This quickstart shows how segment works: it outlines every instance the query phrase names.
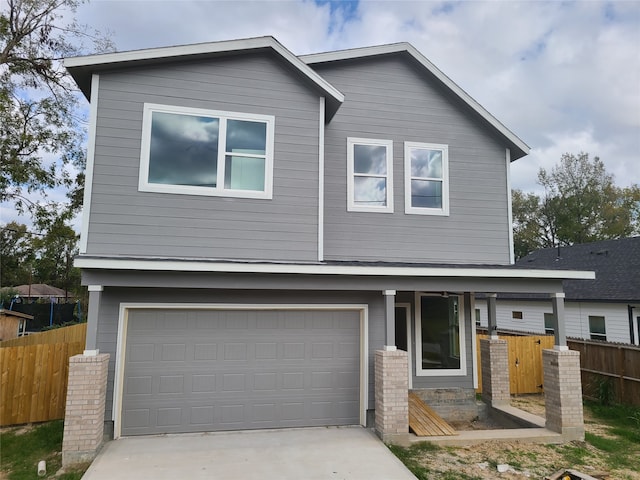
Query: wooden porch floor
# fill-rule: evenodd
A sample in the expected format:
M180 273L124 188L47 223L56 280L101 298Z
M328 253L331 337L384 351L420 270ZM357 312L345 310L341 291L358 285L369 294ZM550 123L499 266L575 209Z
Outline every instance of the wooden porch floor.
M459 434L450 425L429 407L414 393L409 392L409 428L418 436L452 436Z

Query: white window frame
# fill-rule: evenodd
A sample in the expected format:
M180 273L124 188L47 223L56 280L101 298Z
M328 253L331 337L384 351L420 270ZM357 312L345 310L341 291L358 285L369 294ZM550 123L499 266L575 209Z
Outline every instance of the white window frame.
M449 216L449 185L448 162L448 145L444 144L439 144L415 142L410 142L406 141L404 145L405 200L405 214L432 215ZM434 150L438 150L442 152L442 178L418 177L412 177L411 172L411 150L416 148ZM442 181L442 208L413 207L411 204L411 179L421 180Z
M451 294L449 295L458 297L458 304L460 343L460 368L456 369L422 369L422 350L421 329L422 325L421 308L421 297L428 296L441 296L438 294L416 292L415 297L415 328L416 372L416 376L467 376L466 353L466 346L464 300L464 295Z
M588 315L589 336L591 340L607 341L607 337L606 318L604 315ZM591 319L593 318L602 319L604 328L604 333L595 332L592 330ZM594 335L598 337L605 337L603 338L593 338Z
M204 109L145 103L143 113L142 136L139 181L139 191L207 196L214 196L265 199L272 199L273 191L274 137L275 116L252 114ZM209 187L152 183L148 181L149 170L152 116L154 112L168 113L180 115L192 115L216 118L220 120L217 165L217 178L216 187ZM264 191L230 189L224 188L226 145L226 126L228 120L242 120L265 123L266 127L265 164L265 182ZM260 155L256 157L262 158L264 156Z
M547 325L547 315L549 315L553 316L553 312L543 312L543 319L545 334L548 335L554 335L555 333L555 328L548 328ZM555 319L551 319L554 321L554 325L555 323Z
M393 140L374 139L349 137L347 139L347 211L358 212L366 212L393 213ZM355 184L354 180L356 175L364 177L368 176L378 178L383 176L377 175L356 174L354 166L354 145L382 146L386 147L386 164L387 168L386 183L386 206L365 206L356 204L354 197L355 193Z

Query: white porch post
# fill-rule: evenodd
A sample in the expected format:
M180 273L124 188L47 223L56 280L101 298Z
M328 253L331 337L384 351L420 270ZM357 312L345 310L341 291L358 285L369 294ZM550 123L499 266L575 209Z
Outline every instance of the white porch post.
M554 349L562 351L568 350L566 339L566 334L564 301L565 295L564 293L551 293L552 302L554 327L554 334L555 338L554 343Z
M491 339L498 339L497 328L496 308L496 304L497 294L493 293L487 295L487 302L488 324L488 334Z
M87 331L86 335L84 355L91 356L99 355L99 351L97 347L97 335L98 317L103 289L103 285L88 285L89 297L89 302L87 316Z
M386 327L385 342L385 350L390 351L396 351L395 326L395 302L396 290L384 290L383 293L385 301L385 323Z

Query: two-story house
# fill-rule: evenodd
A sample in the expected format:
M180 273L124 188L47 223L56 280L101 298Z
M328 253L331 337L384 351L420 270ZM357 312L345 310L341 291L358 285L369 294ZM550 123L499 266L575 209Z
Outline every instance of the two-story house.
M474 320L474 293L539 292L561 303L563 278L593 278L587 273L513 268L509 165L529 152L529 147L410 45L402 43L297 57L271 37L257 38L70 58L64 64L91 103L84 210L78 266L90 293L86 356L110 353L106 390L106 421L114 436L302 426L372 424L376 405L375 354L405 351L407 386L444 414L475 415L476 366Z

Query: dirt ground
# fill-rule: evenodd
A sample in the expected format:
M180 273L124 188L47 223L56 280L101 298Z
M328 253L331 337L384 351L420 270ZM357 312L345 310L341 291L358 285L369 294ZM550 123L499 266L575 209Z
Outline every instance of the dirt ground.
M599 478L610 480L640 480L640 458L637 471L627 469L613 470L605 464L605 453L585 442L574 442L564 445L542 445L518 442L499 442L489 440L483 444L465 447L446 447L433 452L424 453L419 462L431 471L444 473L454 471L460 474L459 478L480 479L516 479L529 478L542 479L560 470L571 469ZM543 395L528 395L513 398L511 404L515 407L543 417L545 412ZM598 424L585 412L585 431L604 437L610 437L606 428ZM566 464L569 458L581 459L578 465Z

